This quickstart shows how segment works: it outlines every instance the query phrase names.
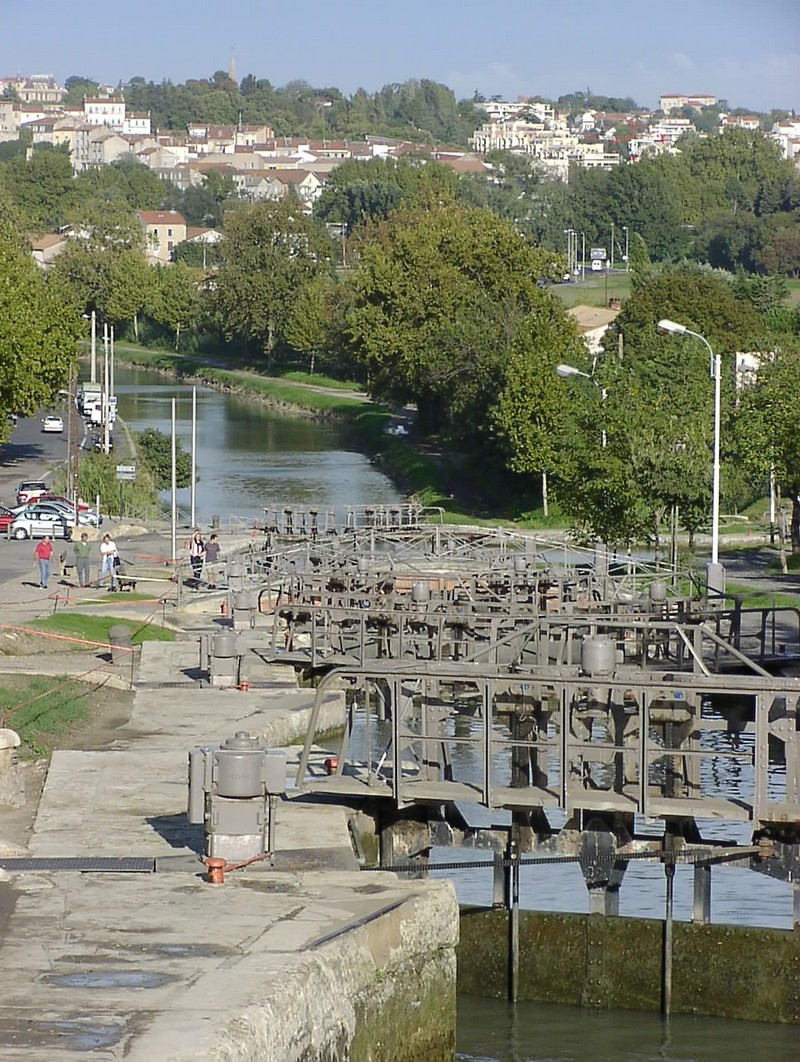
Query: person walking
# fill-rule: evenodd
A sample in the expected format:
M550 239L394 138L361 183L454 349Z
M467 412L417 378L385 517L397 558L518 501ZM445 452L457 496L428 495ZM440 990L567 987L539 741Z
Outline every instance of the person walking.
M88 587L90 582L90 572L91 544L88 540L88 535L83 532L79 542L75 543L74 549L76 573L80 587Z
M189 544L189 549L190 561L196 585L199 586L201 576L206 554L206 545L199 530L196 529Z
M205 555L208 583L209 588L213 589L216 588L216 579L217 571L216 566L219 560L221 548L219 543L217 534L213 533L210 538L205 547Z
M40 587L47 590L51 567L51 563L55 553L51 538L48 534L37 545L34 552L34 558L38 561L40 573Z
M101 567L99 585L104 585L106 575L110 576L110 585L109 590L113 592L116 588L116 567L118 556L118 552L115 542L111 539L109 534L105 533L100 545Z

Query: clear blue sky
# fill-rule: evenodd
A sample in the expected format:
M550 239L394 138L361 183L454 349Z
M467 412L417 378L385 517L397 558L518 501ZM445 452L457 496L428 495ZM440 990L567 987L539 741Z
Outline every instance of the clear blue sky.
M236 0L228 5L208 0L146 0L120 6L111 0L42 0L6 15L0 36L0 74L51 73L61 80L74 74L114 84L138 75L148 80L181 82L226 70L232 53L240 79L250 72L279 86L300 78L317 87L336 86L349 96L360 86L372 92L389 83L425 77L447 84L462 99L477 90L487 96L543 95L551 98L586 87L604 95L630 96L643 106L656 106L660 94L670 92L711 93L735 105L765 111L773 107L800 109L800 0L676 0L658 5L649 0L504 0L402 0L394 5L381 0L307 0L301 3Z

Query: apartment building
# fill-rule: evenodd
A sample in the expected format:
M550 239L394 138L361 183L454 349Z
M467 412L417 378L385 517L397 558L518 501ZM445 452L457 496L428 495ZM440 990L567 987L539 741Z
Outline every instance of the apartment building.
M148 262L159 265L167 265L173 261L174 252L178 245L186 239L187 231L186 221L178 211L138 211L138 217L144 231L146 255Z

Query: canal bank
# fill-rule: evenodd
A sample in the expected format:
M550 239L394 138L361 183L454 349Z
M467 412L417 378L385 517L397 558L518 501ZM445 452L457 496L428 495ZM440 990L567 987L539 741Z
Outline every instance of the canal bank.
M288 745L305 733L310 696L297 686L293 669L249 663L250 691L198 685L199 646L195 635L173 643L148 643L139 651L132 714L103 751L59 750L53 754L29 842L6 857L0 888L4 993L0 1011L0 1053L4 1058L48 1060L96 1052L98 1057L158 1060L235 1059L451 1059L454 1051L457 903L450 883L402 882L393 875L361 872L353 855L346 809L308 801L290 788L277 806L275 858L227 873L223 885L213 885L201 857L203 829L187 823L187 753L194 747L216 743L244 730L267 746ZM173 626L215 625L220 602L204 594L173 618ZM342 701L334 696L327 707L330 727L342 725Z

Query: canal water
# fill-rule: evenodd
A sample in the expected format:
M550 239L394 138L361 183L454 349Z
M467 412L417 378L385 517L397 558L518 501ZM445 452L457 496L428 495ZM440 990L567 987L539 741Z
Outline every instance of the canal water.
M337 425L285 418L231 396L201 386L197 388L197 522L207 526L214 514L223 521L263 519L264 508L287 505L339 508L345 505L391 504L399 500L394 486L360 453L355 451ZM459 1002L457 1057L461 1062L642 1062L652 1059L680 1062L787 1060L800 1058L800 1033L797 1028L678 1016L666 1024L657 1016L624 1011L596 1011L522 1003L510 1008L506 1003L461 996ZM192 389L145 370L117 370L116 385L121 416L134 432L151 427L170 435L172 397L176 397L176 432L187 451L191 448ZM791 887L741 869L721 868L713 873L712 921L791 928ZM521 876L521 907L536 910L586 912L589 902L580 872L574 863L554 867L524 866ZM638 861L629 867L619 896L622 915L661 918L664 910L664 877L661 865ZM491 905L492 877L489 868L460 870L453 875L460 901L470 905ZM678 866L675 881L675 918L689 920L692 901L691 868ZM460 849L437 849L430 862L474 861L482 854ZM190 507L189 488L179 491L178 504L186 512ZM734 827L715 827L733 839L745 840ZM732 795L738 795L741 779L731 780Z
M264 507L280 505L335 507L344 504L390 504L398 500L397 490L346 438L344 431L335 424L269 414L266 408L205 387L197 387L196 438L196 514L199 525L208 526L215 514L223 521L264 519ZM193 388L144 370L117 369L115 383L121 417L135 433L153 427L171 437L172 398L176 398L176 435L186 452L191 452ZM179 510L190 513L190 487L176 492ZM169 492L164 492L164 503L169 504Z

